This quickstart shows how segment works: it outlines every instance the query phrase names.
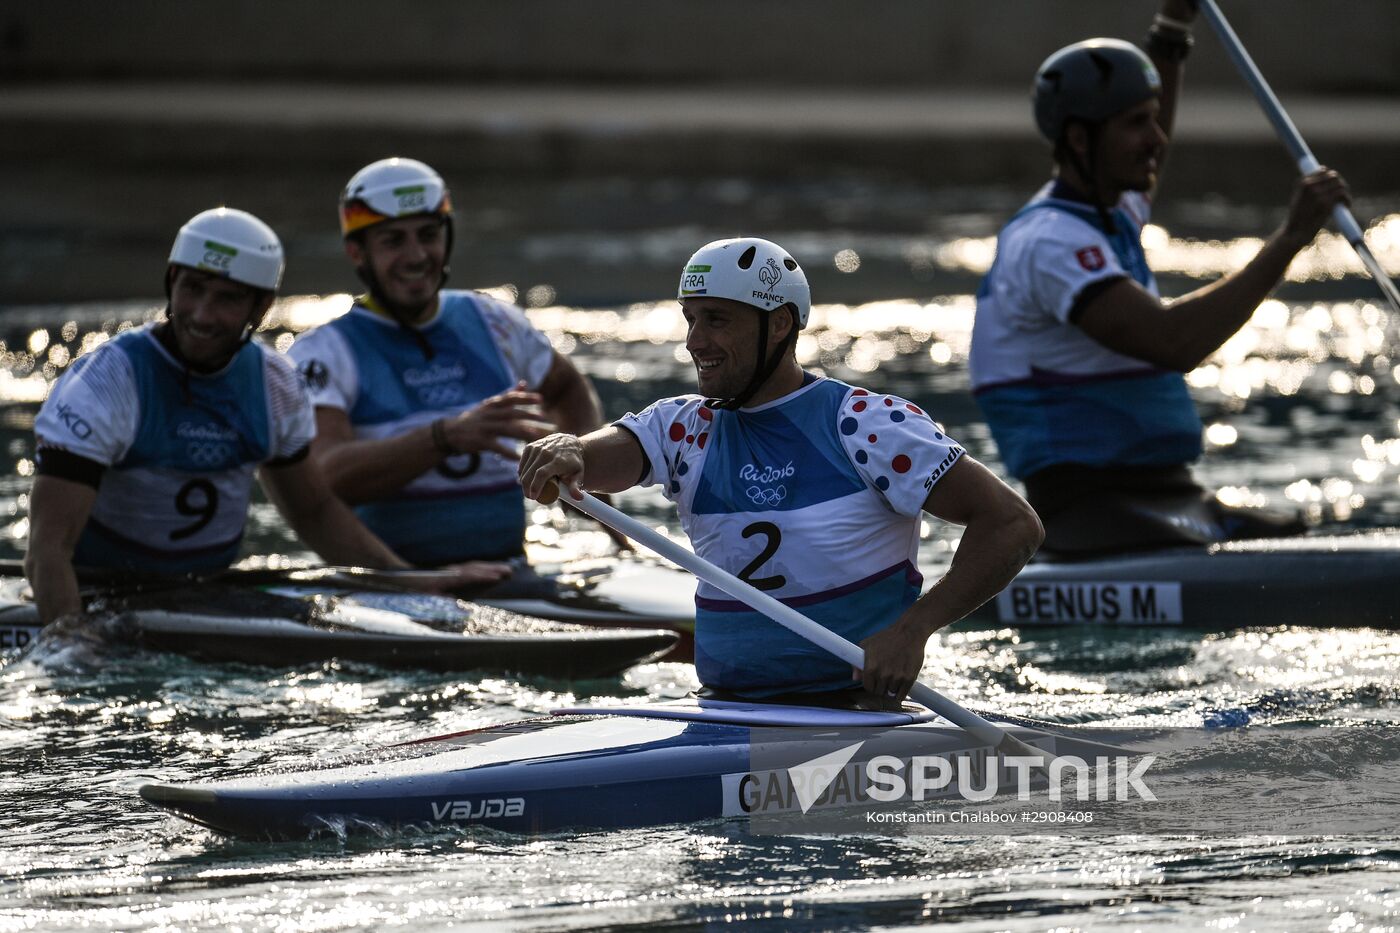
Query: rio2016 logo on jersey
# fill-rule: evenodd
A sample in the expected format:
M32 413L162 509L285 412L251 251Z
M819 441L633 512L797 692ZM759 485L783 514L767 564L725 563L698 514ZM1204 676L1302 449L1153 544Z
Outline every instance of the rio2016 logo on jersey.
M764 466L760 468L754 464L747 464L741 468L738 475L740 479L750 482L756 482L762 484L770 484L794 476L796 471L794 465L790 462L783 467Z
M190 465L198 469L227 469L236 463L235 449L240 435L232 428L209 423L182 421L175 428L174 433L185 445L185 455Z
M233 442L238 440L239 436L238 432L232 428L209 423L199 423L188 421L182 421L176 427L175 432L176 436L184 440L191 440L209 442Z
M410 368L403 371L402 379L405 386L412 389L424 405L437 408L457 405L466 403L466 394L463 384L467 376L465 368L459 364L453 363L448 365L436 364L422 368Z
M746 488L745 494L752 503L759 506L776 507L785 500L788 492L785 485L772 485L781 480L793 477L797 471L790 460L785 466L780 467L746 464L739 471L738 475L740 479L753 484Z

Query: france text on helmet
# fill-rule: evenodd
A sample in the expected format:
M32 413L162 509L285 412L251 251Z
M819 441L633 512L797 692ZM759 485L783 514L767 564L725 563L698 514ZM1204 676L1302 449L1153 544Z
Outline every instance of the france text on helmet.
M688 260L681 274L677 298L716 297L740 302L769 312L790 302L796 307L799 327L805 326L810 312L810 288L803 269L785 249L770 241L752 236L714 241L701 248Z
M342 194L340 205L340 224L343 237L380 223L404 217L420 215L449 216L452 210L449 192L442 178L426 164L412 159L394 157L378 161L363 168L353 176Z
M262 221L245 211L224 207L203 211L182 226L174 239L168 262L222 276L259 289L274 291L278 288L285 267L283 248L274 231Z

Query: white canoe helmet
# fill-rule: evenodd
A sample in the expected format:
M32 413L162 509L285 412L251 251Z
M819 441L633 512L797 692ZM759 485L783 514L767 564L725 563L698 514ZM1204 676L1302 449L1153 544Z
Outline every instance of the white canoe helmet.
M754 237L742 237L711 242L694 253L683 268L677 294L678 300L701 297L715 297L736 301L754 309L761 319L787 304L796 309L796 323L771 354L768 342L768 326L758 326L755 368L746 387L731 398L709 400L712 407L734 410L746 404L777 370L787 352L795 345L798 332L806 325L810 311L810 288L803 270L787 251L771 241Z
M363 168L352 177L341 195L339 212L342 235L347 237L376 224L408 216L431 215L450 218L452 211L450 195L444 181L432 168L417 160L395 157L375 162Z
M168 262L225 277L261 290L275 292L280 284L285 265L283 248L275 232L265 223L245 211L220 206L198 214L181 227L173 243Z
M712 241L694 253L683 268L678 288L677 300L703 296L730 299L768 312L790 303L795 306L799 330L807 324L811 304L809 283L801 267L787 251L773 242L755 236Z

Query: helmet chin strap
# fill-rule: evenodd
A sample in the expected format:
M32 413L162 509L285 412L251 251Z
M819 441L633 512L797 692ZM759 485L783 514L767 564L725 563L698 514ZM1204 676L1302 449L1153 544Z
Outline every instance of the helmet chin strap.
M1096 167L1094 156L1102 128L1102 123L1085 123L1087 142L1086 156L1082 159L1069 145L1065 147L1067 155L1076 171L1083 179L1088 189L1087 194L1098 214L1106 234L1112 236L1117 230L1108 206L1101 201L1095 173Z
M755 309L760 321L756 360L753 376L745 388L732 398L723 400L709 400L710 407L725 410L738 410L750 400L777 370L790 346L794 341L797 333L796 318L793 318L793 325L776 347L771 357L767 356L768 342L768 313Z
M366 261L356 266L355 271L377 306L390 316L404 329L412 333L427 359L432 359L435 353L428 341L412 323L430 306L449 280L450 270L448 262L444 261L437 286L429 300L419 305L405 305L391 300L383 290L368 259L368 250L361 237L359 241L366 254ZM445 257L450 257L454 241L454 227L451 216L443 217L446 237ZM361 236L357 233L351 236Z

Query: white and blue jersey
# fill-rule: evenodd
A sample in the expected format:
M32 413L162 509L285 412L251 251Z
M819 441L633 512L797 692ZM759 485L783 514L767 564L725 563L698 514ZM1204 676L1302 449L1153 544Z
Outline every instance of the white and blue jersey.
M1139 193L1127 192L1111 212L1115 230L1109 234L1095 208L1051 183L1008 222L999 235L996 260L979 289L969 363L973 391L1009 471L1021 480L1055 464L1072 463L1097 467L1174 465L1192 461L1200 455L1202 426L1181 373L1166 371L1104 347L1074 324L1069 316L1084 291L1128 276L1153 295L1159 294L1141 244L1141 231L1148 217L1149 201Z
M102 467L97 497L74 554L74 565L172 573L201 572L227 567L237 556L247 515L254 472L259 464L304 455L314 433L314 417L300 378L285 359L253 342L244 345L225 368L211 375L190 372L168 352L149 326L128 331L75 361L54 386L34 423L42 473L45 453L65 452Z
M521 382L538 389L553 363L554 353L547 337L533 327L518 308L473 292L442 291L435 317L414 331L359 305L340 317L299 337L290 351L308 385L313 404L345 411L358 440L394 437L443 417L450 417ZM470 559L511 557L522 552L526 512L515 461L488 451L454 456L410 482L394 497L362 504L355 508L363 522L401 556L415 564L430 565Z
M931 489L964 453L919 407L897 397L876 395L831 379L810 376L799 390L773 402L737 411L710 409L698 395L666 399L616 422L638 438L649 466L643 484L661 484L666 497L676 504L683 527L699 555L856 643L892 624L919 595L923 579L916 568L921 509ZM755 697L787 693L837 690L853 686L850 666L702 581L697 591L696 668L705 685Z

